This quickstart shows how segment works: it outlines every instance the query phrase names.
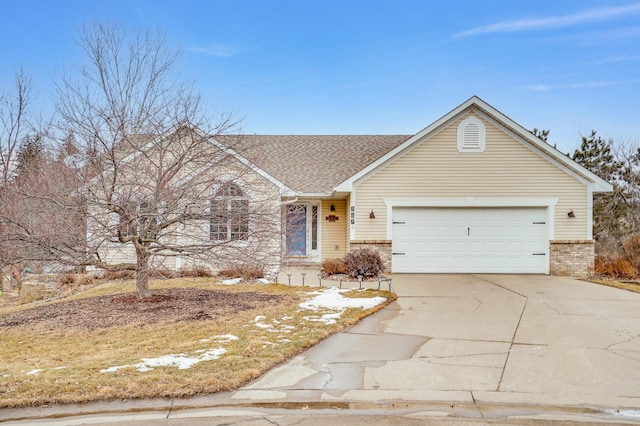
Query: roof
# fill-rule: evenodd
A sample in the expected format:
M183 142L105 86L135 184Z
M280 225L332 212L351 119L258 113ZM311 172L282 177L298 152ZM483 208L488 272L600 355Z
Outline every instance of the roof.
M242 135L240 136L215 136L216 140L225 145L229 146L240 155L299 194L331 194L336 185L346 180L395 148L413 135Z

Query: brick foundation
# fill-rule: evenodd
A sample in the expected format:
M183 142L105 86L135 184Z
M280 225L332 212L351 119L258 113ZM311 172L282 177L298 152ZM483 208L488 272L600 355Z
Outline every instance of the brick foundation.
M586 276L593 270L594 260L594 242L591 240L554 240L550 242L550 275L556 275L582 277Z
M379 253L385 267L385 272L390 274L391 270L392 250L392 240L356 240L349 242L349 249L350 251L363 248L369 248L374 250Z

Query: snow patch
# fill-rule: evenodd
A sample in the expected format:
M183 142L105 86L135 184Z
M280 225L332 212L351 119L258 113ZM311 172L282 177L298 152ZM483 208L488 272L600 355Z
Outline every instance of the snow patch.
M43 371L43 369L34 369L26 373L28 375L36 375Z
M298 305L303 309L317 311L322 309L337 310L341 310L349 308L356 308L369 309L379 305L385 302L386 298L382 297L364 298L355 298L345 297L340 293L346 293L353 290L347 289L341 289L333 287L322 291L317 291L309 294L315 294L316 296Z
M223 335L218 335L211 337L216 340L220 343L227 343L240 339L236 336L231 334L227 334Z
M225 285L235 285L240 283L241 281L242 283L242 278L236 278L232 279L227 279L222 281L222 284Z
M115 372L123 368L132 367L141 372L149 371L159 367L175 367L179 369L188 369L201 362L219 359L219 357L228 351L224 348L220 348L201 350L195 351L200 355L192 356L188 356L184 354L171 354L153 358L142 358L140 363L129 365L112 366L105 369L100 370L100 373L108 373Z
M349 308L354 308L369 309L379 305L385 302L386 298L382 297L364 298L357 298L345 297L340 293L346 293L353 290L348 289L341 289L333 287L320 291L309 293L316 296L299 304L299 307L305 310L310 310L315 312L324 311L334 311L323 313L318 316L305 316L304 319L311 322L322 322L328 325L335 324L344 312Z

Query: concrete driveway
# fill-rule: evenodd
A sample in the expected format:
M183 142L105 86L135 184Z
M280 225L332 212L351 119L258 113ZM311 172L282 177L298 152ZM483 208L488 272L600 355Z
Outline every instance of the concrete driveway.
M247 401L309 401L377 403L428 403L454 410L456 406L489 410L536 406L538 410L592 408L597 410L618 409L637 420L640 406L640 294L634 293L563 277L498 275L393 275L393 285L399 300L350 330L335 335L279 367L232 395L235 402Z

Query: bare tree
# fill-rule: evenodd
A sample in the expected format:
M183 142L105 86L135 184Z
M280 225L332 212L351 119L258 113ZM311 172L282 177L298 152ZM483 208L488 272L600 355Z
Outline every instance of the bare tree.
M31 80L21 68L15 75L13 92L8 90L4 93L0 93L0 163L1 169L0 186L6 185L12 176L14 170L17 152L22 141L26 136L29 124L28 119L28 110L30 106L32 91L32 85Z
M82 213L82 201L75 193L80 182L73 171L62 162L42 153L38 158L32 158L23 164L19 172L0 192L0 227L2 231L2 238L0 242L0 251L3 263L14 265L29 265L74 264L72 260L84 243L85 228Z
M190 86L181 83L174 72L177 57L161 34L148 32L131 36L121 28L95 24L84 29L81 41L88 62L74 73L67 73L58 85L59 102L57 108L63 133L72 136L79 152L66 158L66 164L75 170L77 178L81 183L73 198L83 203L64 201L60 205L75 215L81 210L87 220L87 238L83 245L59 257L66 261L108 269L127 269L136 271L137 297L147 297L149 272L152 267L186 268L190 265L218 265L231 261L267 264L278 250L279 190L243 160L242 151L246 147L241 138L228 135L236 124L229 115L222 115L213 126L203 110L200 98ZM224 144L218 142L225 133Z

